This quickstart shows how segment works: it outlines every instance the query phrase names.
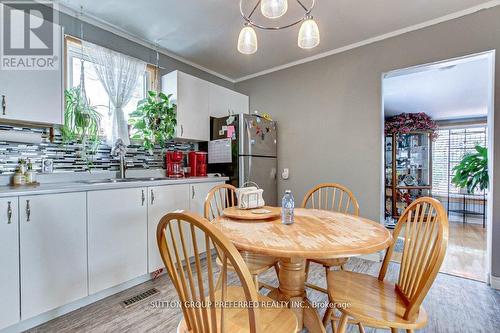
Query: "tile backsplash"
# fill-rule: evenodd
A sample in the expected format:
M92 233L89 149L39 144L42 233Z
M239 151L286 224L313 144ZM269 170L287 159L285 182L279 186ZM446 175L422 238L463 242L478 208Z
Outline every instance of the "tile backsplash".
M41 171L41 163L42 159L53 159L54 172L81 172L88 171L88 166L86 160L81 158L81 145L77 143L72 143L64 144L58 132L56 131L53 142L50 141L48 128L35 128L19 127L0 124L0 131L4 130L34 133L40 133L42 138L40 143L20 143L4 141L0 141L0 174L6 175L14 173L19 159L31 159L37 171ZM160 148L155 149L152 156L139 145L130 145L126 156L127 166L128 169L150 169L164 168L164 158ZM119 160L115 158L111 155L111 147L103 143L98 148L94 156L93 161L92 170L102 170L115 171L119 169ZM169 147L187 151L196 148L194 144L186 143L178 143L172 142Z

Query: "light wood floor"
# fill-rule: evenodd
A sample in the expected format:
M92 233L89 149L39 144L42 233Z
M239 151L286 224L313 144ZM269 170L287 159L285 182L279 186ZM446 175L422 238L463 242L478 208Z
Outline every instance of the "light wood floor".
M159 332L166 333L175 332L176 327L182 316L180 309L167 307L159 308L152 307L151 302L167 302L177 300L177 295L168 277L164 275L155 281L150 281L70 313L33 329L28 332L46 333L101 332ZM500 292L490 289L486 284L445 274L439 274L434 285L424 303L426 309L429 314L429 325L418 332L437 333L441 332L484 333L500 332ZM119 302L152 287L157 287L162 293L154 297L147 302L138 304L126 310ZM380 267L379 263L353 258L347 265L347 269L377 276ZM318 285L325 286L324 270L317 265L311 265L310 281L315 281ZM326 295L316 292L307 291L311 300L317 302L326 302ZM388 274L388 279L395 280L399 264L391 263ZM274 272L269 271L262 279L269 283L276 283ZM367 332L386 332L388 331L367 329ZM348 332L358 332L355 328L351 327ZM332 332L329 326L327 332Z
M486 282L486 269L487 265L486 256L486 229L482 227L482 224L476 223L471 223L463 224L461 219L455 221L450 218L449 241L446 256L440 271L441 272L476 280ZM396 251L392 261L400 262L401 254Z

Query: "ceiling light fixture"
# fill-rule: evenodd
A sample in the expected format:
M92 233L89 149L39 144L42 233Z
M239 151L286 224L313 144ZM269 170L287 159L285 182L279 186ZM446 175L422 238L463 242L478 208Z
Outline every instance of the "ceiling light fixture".
M273 19L278 18L282 16L287 12L288 8L288 1L286 0L262 0L260 6L262 15L266 17L266 18Z
M256 52L258 48L257 35L254 28L275 31L292 27L302 22L298 35L298 46L304 49L310 49L319 45L320 39L319 29L311 14L315 4L315 0L310 0L310 6L303 5L304 0L296 0L297 4L305 11L304 16L300 18L280 26L275 26L257 23L252 17L260 5L262 15L267 19L275 19L284 15L288 9L288 0L258 0L248 15L243 8L243 3L249 0L240 0L240 13L246 22L239 35L237 48L240 53L247 54L252 54Z

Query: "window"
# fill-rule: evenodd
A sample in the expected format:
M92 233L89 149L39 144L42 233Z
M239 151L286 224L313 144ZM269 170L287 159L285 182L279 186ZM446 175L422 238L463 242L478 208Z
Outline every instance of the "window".
M66 87L71 88L80 85L81 69L82 61L85 72L85 86L87 97L92 105L94 105L102 116L101 128L103 132L102 135L106 136L110 128L110 113L111 107L109 98L94 69L88 58L81 52L81 44L79 40L71 37L66 37ZM127 120L130 113L135 110L138 102L146 97L147 91L155 87L156 72L154 66L148 65L142 81L138 82L133 93L133 97L123 109Z
M459 164L465 154L475 152L475 146L478 145L485 147L487 146L487 129L484 125L461 128L440 129L438 132L438 139L433 143L432 170L432 189L433 195L446 196L450 193L453 194L460 193L460 189L456 188L457 187L450 182L454 175L453 168Z

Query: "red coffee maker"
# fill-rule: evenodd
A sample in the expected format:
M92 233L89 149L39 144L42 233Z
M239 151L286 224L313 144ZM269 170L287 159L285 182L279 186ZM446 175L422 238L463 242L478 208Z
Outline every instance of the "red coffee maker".
M183 153L179 151L168 151L166 155L166 159L167 177L172 178L180 178L184 177L183 166Z
M190 176L193 177L206 177L207 175L207 152L194 151L189 153Z

